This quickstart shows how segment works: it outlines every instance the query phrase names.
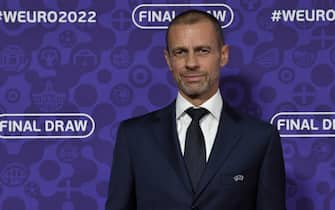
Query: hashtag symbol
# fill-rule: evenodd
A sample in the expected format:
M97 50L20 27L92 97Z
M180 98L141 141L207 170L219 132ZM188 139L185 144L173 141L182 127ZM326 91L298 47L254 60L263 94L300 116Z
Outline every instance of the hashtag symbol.
M271 18L272 22L279 22L281 18L281 11L279 10L274 10L272 13L272 17Z

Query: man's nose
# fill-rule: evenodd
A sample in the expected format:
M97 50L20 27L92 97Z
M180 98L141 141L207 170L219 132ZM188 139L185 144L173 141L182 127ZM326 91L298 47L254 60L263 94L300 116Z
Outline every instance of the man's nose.
M199 66L198 59L194 53L189 53L186 59L186 68L191 70L194 69L198 68Z

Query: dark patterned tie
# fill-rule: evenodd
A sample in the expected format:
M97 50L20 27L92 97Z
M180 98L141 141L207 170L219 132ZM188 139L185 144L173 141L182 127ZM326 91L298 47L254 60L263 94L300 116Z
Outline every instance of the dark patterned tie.
M206 165L206 153L205 142L204 138L199 122L202 117L209 113L209 111L203 108L190 108L185 111L192 119L191 123L186 132L185 147L184 157L189 174L192 182L193 190L195 191L203 171Z

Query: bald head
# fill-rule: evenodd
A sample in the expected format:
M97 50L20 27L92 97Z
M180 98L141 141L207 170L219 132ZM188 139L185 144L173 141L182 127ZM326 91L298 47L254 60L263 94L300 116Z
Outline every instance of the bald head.
M207 21L211 23L216 33L219 48L223 46L224 44L224 39L221 27L219 22L215 17L211 15L206 12L198 10L189 10L184 12L183 12L175 17L170 23L166 32L166 48L168 51L169 47L169 39L173 38L173 34L171 34L170 35L171 31L170 29L176 25L187 24L185 25L190 25L198 23L203 21Z

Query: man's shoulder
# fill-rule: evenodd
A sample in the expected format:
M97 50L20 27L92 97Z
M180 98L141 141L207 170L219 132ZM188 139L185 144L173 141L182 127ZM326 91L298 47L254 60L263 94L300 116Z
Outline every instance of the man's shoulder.
M256 138L260 145L262 141L265 146L267 144L269 137L271 137L276 131L274 127L270 123L256 117L252 116L249 114L232 109L225 113L225 114L229 116L225 116L228 120L223 119L223 127L225 124L225 122L230 124L229 127L231 130L231 132L236 132L236 135L240 135L241 136L248 142L250 142L250 140L255 140Z
M270 123L264 120L257 117L251 116L246 114L244 115L245 123L247 124L255 127L256 128L270 128L273 126Z
M171 106L174 106L171 104L169 105L164 107L156 110L151 111L142 115L130 118L125 120L121 122L122 125L127 127L149 125L153 123L166 115L171 114L172 108Z
M246 113L241 112L236 110L237 109L229 108L229 110L228 115L246 129L248 130L259 131L272 130L274 129L273 125L268 122L264 120Z

